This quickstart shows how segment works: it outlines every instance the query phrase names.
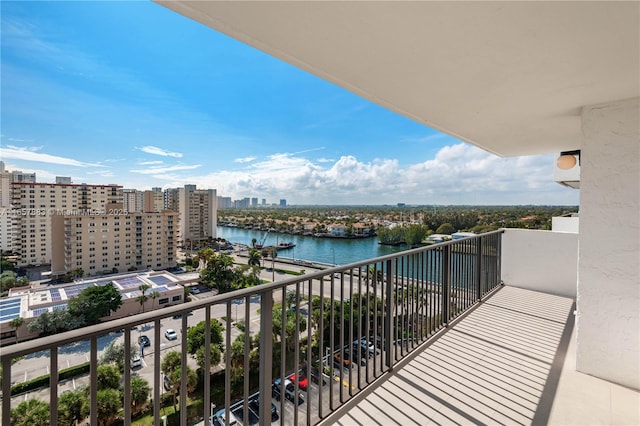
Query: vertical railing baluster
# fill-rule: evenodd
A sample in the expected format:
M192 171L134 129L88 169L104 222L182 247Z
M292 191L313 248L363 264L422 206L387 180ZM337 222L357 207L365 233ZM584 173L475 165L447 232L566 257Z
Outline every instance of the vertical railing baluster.
M243 365L244 371L243 396L244 394L243 402L244 400L243 408L244 414L243 418L245 424L249 424L249 418L248 407L250 384L249 380L250 376L250 366L249 364L251 351L250 326L250 295L246 295L244 301L245 308L243 324L244 322L244 352Z
M155 383L153 395L153 403L154 426L160 426L161 393L161 389L163 389L164 385L161 372L161 362L160 339L161 334L160 331L161 324L159 319L154 320L154 340L153 344L154 348L154 383Z
M273 293L271 291L261 293L260 298L260 352L259 387L259 398L260 402L259 411L259 415L260 419L271 419L272 392L271 388L273 360ZM284 413L280 411L281 419L283 419Z
M225 416L225 424L230 424L230 406L231 402L230 398L231 394L231 348L232 344L231 337L231 321L232 311L231 306L232 300L228 300L226 304L225 344L225 398L224 402L225 406L224 410ZM186 424L186 420L185 423L180 424Z
M392 370L395 363L395 353L392 349L394 344L392 340L395 333L392 329L394 308L393 304L392 273L392 261L388 260L386 263L386 268L383 268L383 273L386 272L386 284L384 279L381 287L385 287L386 291L386 305L384 311L384 322L385 332L384 330L385 339L383 339L386 353L386 367L390 370Z
M2 426L10 426L11 396L11 391L12 359L7 357L2 360L2 396L3 394L2 402L2 413L5 413L2 417Z
M50 416L51 424L57 424L58 418L58 386L59 380L58 369L58 346L53 346L50 350ZM125 420L126 418L126 409L125 411Z
M319 315L318 328L320 336L319 337L319 351L320 363L319 370L320 380L318 401L319 413L319 418L322 419L324 418L323 408L325 404L323 400L323 388L322 384L324 379L325 367L324 361L325 357L324 334L325 325L324 316L325 301L324 294L324 280L321 276L319 286ZM331 366L331 361L328 355L326 361L330 374L332 373ZM329 380L330 394L331 394L332 383Z
M125 426L129 426L131 423L131 370L130 366L131 360L131 328L127 326L124 330L124 375L123 379L124 387L123 385L124 395L124 422Z
M450 318L450 309L451 277L451 245L445 245L443 249L442 264L442 308L443 324L448 325Z
M182 374L180 388L180 414L181 424L187 424L187 418L188 414L187 405L187 380L188 376L187 369L187 350L183 350L187 348L187 321L188 313L182 314L181 329L181 348L184 348L181 351L181 368Z
M210 376L211 367L211 306L209 305L205 307L205 334L204 363L204 370L203 374L204 378L204 420L211 422L213 414L211 411L211 374Z
M97 355L97 336L91 336L90 345L90 425L98 425L97 408L97 368L98 364Z
M482 244L484 238L480 237L476 239L476 257L475 255L476 263L476 272L475 270L476 278L476 301L481 302L482 300Z

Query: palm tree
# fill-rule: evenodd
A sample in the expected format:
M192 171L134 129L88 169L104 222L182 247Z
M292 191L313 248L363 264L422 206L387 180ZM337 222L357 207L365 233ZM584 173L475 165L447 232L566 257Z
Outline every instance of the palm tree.
M21 402L17 407L11 410L10 417L11 417L10 424L17 426L42 426L49 425L49 414L50 408L49 404L37 399L29 399L29 400Z
M80 421L86 418L89 414L89 400L84 390L82 389L77 389L62 394L59 399L59 406L58 410L59 414L58 421L58 425L63 425L74 426Z
M122 405L119 392L115 389L102 389L97 392L97 403L98 425L103 425L107 426L113 424Z
M257 242L257 239L256 238L252 238L251 243L251 245L254 249Z
M247 263L251 266L260 266L260 262L261 258L260 254L258 250L254 248L249 251L249 258Z
M151 389L147 381L138 376L131 377L131 397L132 411L134 414L143 410L146 403Z
M24 319L21 317L17 317L9 321L8 325L14 329L16 334L16 342L19 341L18 334L18 330L24 323Z
M144 308L145 302L150 298L145 294L148 289L152 287L146 284L141 284L138 288L141 292L142 294L135 299L139 302L141 307L141 311L144 312Z

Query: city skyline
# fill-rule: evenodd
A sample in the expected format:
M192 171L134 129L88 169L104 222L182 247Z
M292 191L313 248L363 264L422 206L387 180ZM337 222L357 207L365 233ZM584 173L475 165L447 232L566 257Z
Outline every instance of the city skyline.
M290 205L375 205L403 203L415 205L443 204L490 205L519 204L579 205L579 193L553 182L553 155L500 158L401 116L150 2L68 3L2 2L2 130L0 156L8 169L36 173L40 182L54 182L56 176L71 176L74 183L115 184L134 189L169 188L190 184L217 190L218 195L239 199L250 197L266 198L272 203L285 197Z

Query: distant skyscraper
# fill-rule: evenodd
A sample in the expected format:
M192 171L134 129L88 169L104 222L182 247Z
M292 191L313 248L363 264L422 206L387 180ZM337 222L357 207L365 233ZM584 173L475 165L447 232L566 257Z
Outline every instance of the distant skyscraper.
M72 182L71 177L60 176L56 176L56 178L55 179L57 184L71 184Z
M258 207L258 199L256 196L255 198L251 198L251 207L255 208Z
M262 206L266 206L266 200L264 197L261 201Z
M280 199L279 205L281 206L279 207L286 207L287 204L286 199Z
M196 189L196 185L186 185L182 188L179 188L178 193L179 197L180 227L180 237L183 243L187 241L193 242L203 240L210 238L216 238L217 234L217 197L215 189Z

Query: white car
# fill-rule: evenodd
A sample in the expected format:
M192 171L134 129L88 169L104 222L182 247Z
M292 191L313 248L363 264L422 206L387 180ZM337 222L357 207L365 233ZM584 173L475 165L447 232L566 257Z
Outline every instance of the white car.
M168 340L175 340L178 338L177 333L174 329L167 329L165 332L165 338Z
M143 366L142 362L142 358L138 355L136 355L131 358L131 363L130 365L132 369L137 367L141 367Z

